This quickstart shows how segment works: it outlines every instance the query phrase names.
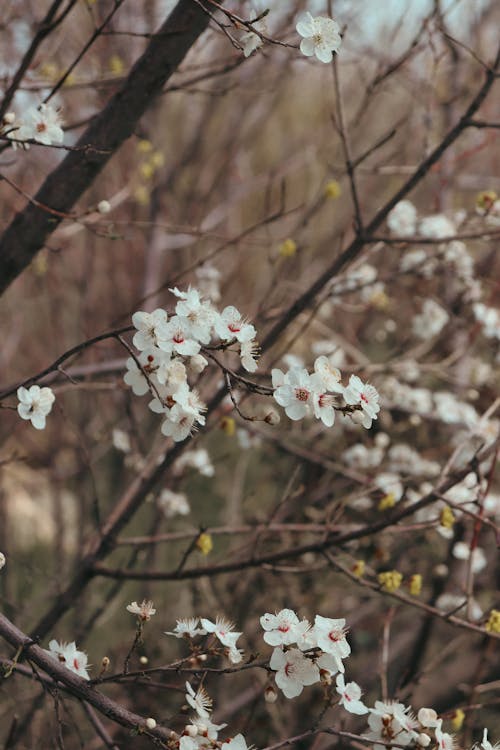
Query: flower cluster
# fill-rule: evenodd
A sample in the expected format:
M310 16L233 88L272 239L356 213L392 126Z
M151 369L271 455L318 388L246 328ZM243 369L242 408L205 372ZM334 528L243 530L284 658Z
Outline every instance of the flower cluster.
M219 732L228 726L224 723L217 725L211 719L212 701L202 685L195 691L189 682L185 682L186 691L185 700L195 713L190 719L189 723L185 726L178 742L179 750L198 750L202 748L209 748L220 747L221 743L217 741ZM243 735L239 734L234 737L223 741L223 747L227 750L249 750Z
M366 429L370 428L380 409L378 402L379 395L374 386L364 383L357 375L351 375L347 387L341 384L341 373L324 354L315 360L313 374L308 373L306 369L294 366L285 373L279 369L272 369L272 381L274 388L274 397L278 404L283 407L288 417L293 420L299 420L309 415L313 415L329 427L333 425L335 420L335 409L345 409L356 423L361 423ZM343 405L337 400L340 395L343 399Z
M192 639L198 636L204 636L210 634L216 637L223 647L231 663L236 664L242 661L243 652L237 648L236 643L239 638L242 634L241 632L234 632L234 624L223 617L216 617L215 622L201 617L201 628L197 626L200 624L200 618L195 618L179 619L173 631L167 631L166 635L172 635L178 638L183 638Z
M19 121L14 113L8 113L4 118L4 125L1 130L2 134L12 138L12 147L16 147L18 141L28 141L33 140L44 145L60 144L64 141L63 123L59 111L48 104L42 103L40 105L29 107ZM23 144L25 148L29 148L29 144Z
M205 425L204 412L206 408L196 391L191 389L188 382L188 373L200 374L209 363L201 353L202 347L207 346L215 339L220 347L225 349L235 344L238 348L242 366L249 372L254 372L257 367L256 358L257 346L254 326L246 322L234 306L227 306L219 313L209 300L203 300L198 290L190 288L185 293L176 288L170 290L178 299L173 316L169 317L165 310L157 309L150 313L138 311L131 318L136 331L132 343L141 352L137 358L131 357L126 361L127 372L123 378L136 395L153 394L148 408L165 417L161 429L162 433L176 441L181 441L188 437L197 425Z
M299 19L296 25L296 30L301 37L300 50L303 55L307 57L315 56L320 62L327 63L332 61L334 53L339 51L342 41L340 28L337 22L327 17L313 17L310 12L306 12ZM241 35L240 40L244 56L248 57L265 43L262 35L268 34L266 20L261 16L258 20L254 12L250 22L251 26Z
M368 710L361 701L361 690L355 682L345 683L343 660L350 655L351 650L346 638L345 619L334 619L316 615L313 626L306 619L300 620L293 610L284 609L274 615L266 612L259 620L264 631L264 641L274 647L269 665L272 670L276 672L275 679L277 685L287 698L294 698L302 693L304 686L309 686L321 680L329 684L333 675L337 674L336 683L337 693L341 696L339 702L347 711L357 714L367 713Z

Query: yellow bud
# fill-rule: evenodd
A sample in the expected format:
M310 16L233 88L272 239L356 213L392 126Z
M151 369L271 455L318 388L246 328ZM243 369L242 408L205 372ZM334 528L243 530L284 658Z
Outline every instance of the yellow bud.
M124 70L124 63L121 57L115 54L109 59L108 66L111 73L118 76L122 74Z
M500 610L492 609L485 627L488 632L500 633Z
M48 255L44 252L39 252L35 257L31 264L33 271L36 276L41 277L47 273L48 269Z
M134 197L137 203L141 205L148 205L149 203L150 197L148 189L143 185L139 185L134 192Z
M460 730L463 724L465 717L465 712L461 709L456 709L453 716L452 715L451 721L453 728L456 731Z
M196 541L196 545L203 555L208 555L212 551L213 547L213 543L211 535L207 533L201 533Z
M161 151L156 151L152 156L150 162L151 164L155 169L160 168L164 165L165 161L164 155Z
M364 575L365 569L365 564L364 560L359 559L361 560L357 560L351 569L353 574L357 577L360 578Z
M39 71L41 76L53 80L58 77L59 71L58 67L56 64L49 62L45 62L40 66Z
M482 191L476 196L476 207L484 212L488 212L492 207L498 197L496 192L493 190L488 190Z
M396 570L386 571L380 573L377 577L379 582L384 590L391 593L395 591L400 588L403 577L401 573Z
M105 656L104 656L101 661L101 674L105 673L108 669L110 665L110 661L109 657Z
M297 246L294 240L288 237L279 247L279 254L283 257L290 257L294 255L297 250Z
M142 162L139 168L140 173L143 178L147 180L151 178L154 174L155 169L153 165L149 162Z
M378 506L378 510L381 511L394 507L395 503L395 497L394 493L389 493L380 499Z
M219 425L221 429L227 436L232 437L235 435L236 429L236 423L233 417L228 416L224 416L221 420Z
M328 198L337 199L341 194L341 187L339 183L335 180L331 180L326 183L325 188L325 196Z
M64 82L64 86L70 86L76 83L76 76L72 73L70 73L67 77Z
M444 528L451 529L453 526L455 521L455 517L453 512L449 506L445 506L441 512L440 517L440 523Z
M152 143L148 140L144 139L140 139L137 144L137 148L138 152L144 154L148 153L152 151L153 147Z
M372 306L376 309L382 311L387 310L390 304L390 299L388 295L383 291L377 291L371 296L369 301Z
M422 576L419 574L414 574L410 577L409 584L409 588L411 596L419 596L421 592L422 586Z

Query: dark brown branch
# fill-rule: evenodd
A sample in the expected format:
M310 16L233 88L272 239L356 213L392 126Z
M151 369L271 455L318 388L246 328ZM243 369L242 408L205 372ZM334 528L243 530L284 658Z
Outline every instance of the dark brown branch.
M61 664L52 656L39 646L33 643L31 639L8 620L4 615L0 613L0 635L17 650L21 649L24 657L41 669L74 696L88 703L109 719L125 727L146 731L146 719L128 710L98 691L86 680L80 677ZM157 727L153 730L147 730L148 734L163 740L171 739L174 734L169 728ZM17 666L13 664L13 674ZM12 679L12 675L3 679Z

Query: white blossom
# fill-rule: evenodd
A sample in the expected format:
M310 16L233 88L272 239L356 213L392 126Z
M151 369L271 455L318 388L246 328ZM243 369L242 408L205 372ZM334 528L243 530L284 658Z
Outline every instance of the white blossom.
M61 126L63 123L58 110L54 109L51 105L42 103L37 107L30 107L23 116L21 126L17 129L13 135L17 139L22 141L29 140L34 140L45 145L58 144L62 143L64 139L64 134Z
M143 600L139 606L135 600L130 604L126 606L127 611L138 616L141 621L149 621L152 616L157 612L153 605L153 602L149 600Z
M276 671L275 679L276 683L287 698L293 698L301 694L304 686L313 684L320 680L320 673L318 667L299 650L294 648L284 651L279 647L274 649L269 665L272 670Z
M77 650L75 641L67 644L61 643L54 639L49 642L49 649L45 652L56 659L71 671L84 679L89 680L88 667L88 658L86 653Z
M165 631L165 634L172 635L178 638L184 638L186 637L193 638L199 635L206 635L207 631L203 628L198 628L199 620L198 616L192 618L176 619L176 626L173 631Z
M392 234L403 237L412 236L416 234L417 215L417 211L414 205L408 200L402 200L396 204L387 217L387 224Z
M32 424L36 429L41 430L45 428L46 422L46 417L50 412L55 399L55 395L50 387L41 387L37 385L33 385L28 389L22 386L17 389L17 396L19 403L17 409L19 416L25 420L30 420Z
M354 714L361 715L368 713L369 709L365 706L361 700L362 691L359 685L355 682L350 682L346 684L342 673L339 673L336 678L336 691L341 697L339 703L349 712Z
M340 48L342 40L340 34L340 26L332 19L324 17L313 17L310 12L306 12L299 20L296 26L296 30L303 38L300 45L300 51L307 57L315 55L317 59L324 63L329 63L333 58L333 52L337 53Z

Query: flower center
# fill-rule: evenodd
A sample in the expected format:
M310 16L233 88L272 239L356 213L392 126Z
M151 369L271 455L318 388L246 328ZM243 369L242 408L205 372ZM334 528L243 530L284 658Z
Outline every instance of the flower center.
M44 132L47 130L47 126L45 122L39 122L38 124L37 122L36 128L37 132L42 133L40 132Z
M240 324L236 322L231 322L233 323L228 324L228 329L233 333L237 333L241 331L241 324Z
M295 396L297 400L303 402L307 402L310 394L308 390L304 388L299 387L295 389Z

